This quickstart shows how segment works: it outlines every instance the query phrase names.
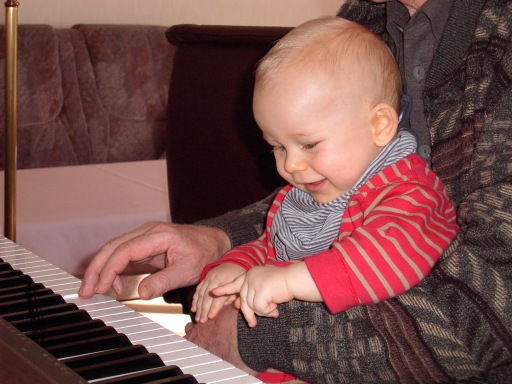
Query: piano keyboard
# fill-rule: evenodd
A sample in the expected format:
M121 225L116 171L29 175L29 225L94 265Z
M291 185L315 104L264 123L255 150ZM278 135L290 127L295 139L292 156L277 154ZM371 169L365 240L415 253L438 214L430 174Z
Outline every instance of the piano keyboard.
M67 305L75 304L78 308L86 311L92 319L98 319L104 322L107 327L112 327L118 334L105 337L113 339L127 338L132 347L118 347L119 351L132 350L138 345L146 348L148 354L156 354L170 371L172 365L179 367L184 374L192 376L200 383L247 384L261 383L259 380L167 329L110 297L99 295L87 300L79 298L77 294L81 281L55 266L4 237L0 236L0 260L9 265L15 270L20 270L24 275L28 275L35 283L39 283L62 297ZM47 347L48 351L54 350L61 361L72 366L73 358L66 355L66 348ZM106 381L106 377L96 377L88 379L90 383ZM105 360L110 360L114 357L108 356ZM82 330L80 323L77 327ZM75 371L80 374L79 368ZM126 361L131 361L129 356ZM2 284L0 279L0 290ZM135 363L124 363L130 365Z

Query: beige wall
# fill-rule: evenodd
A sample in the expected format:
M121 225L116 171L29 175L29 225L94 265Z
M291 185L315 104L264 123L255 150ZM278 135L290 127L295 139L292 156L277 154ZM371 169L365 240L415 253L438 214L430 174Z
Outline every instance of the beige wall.
M67 27L79 23L136 24L148 24L168 26L181 23L244 25L261 25L294 26L308 19L328 15L335 15L342 0L145 0L18 0L20 4L18 10L18 23L23 24L49 24L55 27Z

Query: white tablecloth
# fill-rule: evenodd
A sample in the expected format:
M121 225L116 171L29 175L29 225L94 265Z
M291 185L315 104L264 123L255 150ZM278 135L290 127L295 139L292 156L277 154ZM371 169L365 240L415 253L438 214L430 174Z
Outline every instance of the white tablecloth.
M16 174L17 203L16 208L16 242L31 251L76 276L81 277L85 266L100 247L107 241L148 221L170 221L166 168L165 160L148 161L20 170ZM2 171L0 176L1 215L2 219L0 225L3 235L4 215L4 175Z

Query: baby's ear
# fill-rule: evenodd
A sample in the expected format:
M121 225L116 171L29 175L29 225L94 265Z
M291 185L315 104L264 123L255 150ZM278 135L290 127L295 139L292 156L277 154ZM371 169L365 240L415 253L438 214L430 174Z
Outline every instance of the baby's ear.
M373 133L374 143L378 146L383 147L389 143L395 136L397 132L398 120L398 115L394 108L388 104L382 103L372 108L370 112L370 116Z

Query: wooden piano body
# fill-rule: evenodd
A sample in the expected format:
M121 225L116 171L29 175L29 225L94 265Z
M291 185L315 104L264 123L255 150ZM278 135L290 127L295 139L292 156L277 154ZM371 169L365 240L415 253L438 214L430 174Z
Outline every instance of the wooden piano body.
M99 295L87 301L78 297L77 291L81 283L78 279L4 237L0 237L0 264L7 268L22 272L23 276L50 289L67 303L62 305L76 305L79 310L84 310L93 319L99 319L122 336L126 336L133 346L142 345L150 355L156 354L166 367L177 366L185 374L191 376L200 383L253 384L260 381L214 355L111 298ZM14 322L10 323L5 321L8 317L0 314L0 383L79 383L107 381L108 376L87 381L63 364L73 359L71 356L62 356L57 359L13 326ZM0 269L0 291L8 285L2 278L2 272ZM124 367L135 364L127 362ZM0 294L0 309L2 304ZM168 382L157 380L153 382Z

